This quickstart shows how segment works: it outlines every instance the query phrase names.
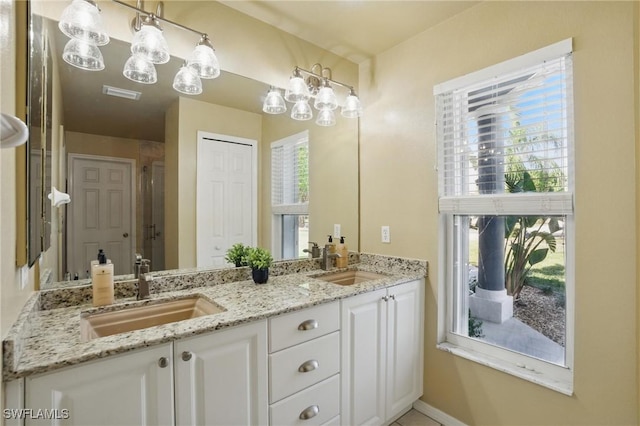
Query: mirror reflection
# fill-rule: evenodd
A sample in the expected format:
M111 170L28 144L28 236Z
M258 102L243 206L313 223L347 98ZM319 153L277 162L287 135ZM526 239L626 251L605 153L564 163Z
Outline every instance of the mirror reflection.
M136 252L151 260L153 270L230 266L223 260L226 249L236 242L269 248L276 259L305 257L310 240L322 246L337 223L351 250L358 250L357 119L339 119L335 127L318 127L314 123L291 120L288 113L275 116L262 113L262 102L270 87L264 83L223 71L215 80L203 80L203 94L189 97L172 90L172 80L184 59L172 57L169 63L157 67L158 83L149 85L132 82L122 75L122 68L130 54L130 44L112 37L109 44L101 47L106 69L94 73L70 66L60 58L68 39L57 29L57 22L44 17L42 30L51 47L53 70L48 88L52 93L53 146L51 150L51 183L46 183L43 198L54 187L69 194L72 202L52 211L50 223L51 247L42 254L46 266L52 270L53 281L87 277L89 265L101 247L114 264L116 275L131 274ZM286 200L274 207L275 194L282 190L288 197L290 189L295 200ZM37 179L30 180L31 189L37 185Z

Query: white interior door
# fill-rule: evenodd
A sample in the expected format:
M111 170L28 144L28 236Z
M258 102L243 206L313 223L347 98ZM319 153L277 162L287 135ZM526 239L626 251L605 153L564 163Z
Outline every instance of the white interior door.
M164 162L157 161L152 163L152 189L151 193L152 199L152 229L153 231L151 248L152 252L151 256L152 260L152 265L155 270L165 270L164 261L165 254L164 249Z
M68 217L68 270L72 276L76 273L83 278L90 267L90 261L96 259L99 248L103 249L114 265L114 271L116 275L128 274L132 272L133 254L135 239L135 192L133 184L133 172L135 168L135 160L75 154L69 154L70 176L69 180L71 200L69 205L70 213Z
M255 246L257 239L257 141L203 132L198 132L197 171L197 209L196 216L197 266L222 266L226 264L224 259L227 249L236 243Z

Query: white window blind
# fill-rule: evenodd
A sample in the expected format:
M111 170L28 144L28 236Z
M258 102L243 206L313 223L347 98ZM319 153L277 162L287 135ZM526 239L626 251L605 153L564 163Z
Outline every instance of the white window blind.
M309 154L308 133L303 132L271 144L271 176L272 182L271 186L272 214L308 214L309 188L308 163Z
M488 78L485 71L456 80L458 84L446 83L436 88L437 136L439 151L439 210L444 213L465 213L502 214L516 213L520 202L543 214L568 214L573 210L570 178L572 137L572 63L570 49L556 58L550 58L525 66L519 61L517 69ZM543 195L522 197L523 192L545 193Z

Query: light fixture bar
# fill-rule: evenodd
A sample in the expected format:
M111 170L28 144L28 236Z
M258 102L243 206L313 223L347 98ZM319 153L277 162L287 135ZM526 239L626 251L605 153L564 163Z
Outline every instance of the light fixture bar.
M325 81L325 80L351 90L354 90L353 86L343 83L313 72L302 68L298 66L295 66L294 73L295 71L296 70L301 71L314 77L321 81ZM112 0L115 1L117 0Z
M188 31L192 32L201 36L206 35L206 33L196 30L178 23L157 15L155 13L149 12L132 5L126 3L120 0L111 0L114 2L121 5L136 11L138 13L143 14L147 16L152 16L156 19L174 26Z

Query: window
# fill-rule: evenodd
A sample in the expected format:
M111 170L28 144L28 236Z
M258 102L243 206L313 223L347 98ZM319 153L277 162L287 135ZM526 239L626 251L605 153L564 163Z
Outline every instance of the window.
M441 281L439 325L440 347L566 393L572 392L573 302L573 143L571 39L437 86L433 91L436 96L439 196L439 209L442 234L440 249Z
M309 176L308 172L309 160L309 154L308 131L294 135L271 143L271 180L273 251L275 259L306 257L302 250L308 246L309 221L308 214L309 192Z

